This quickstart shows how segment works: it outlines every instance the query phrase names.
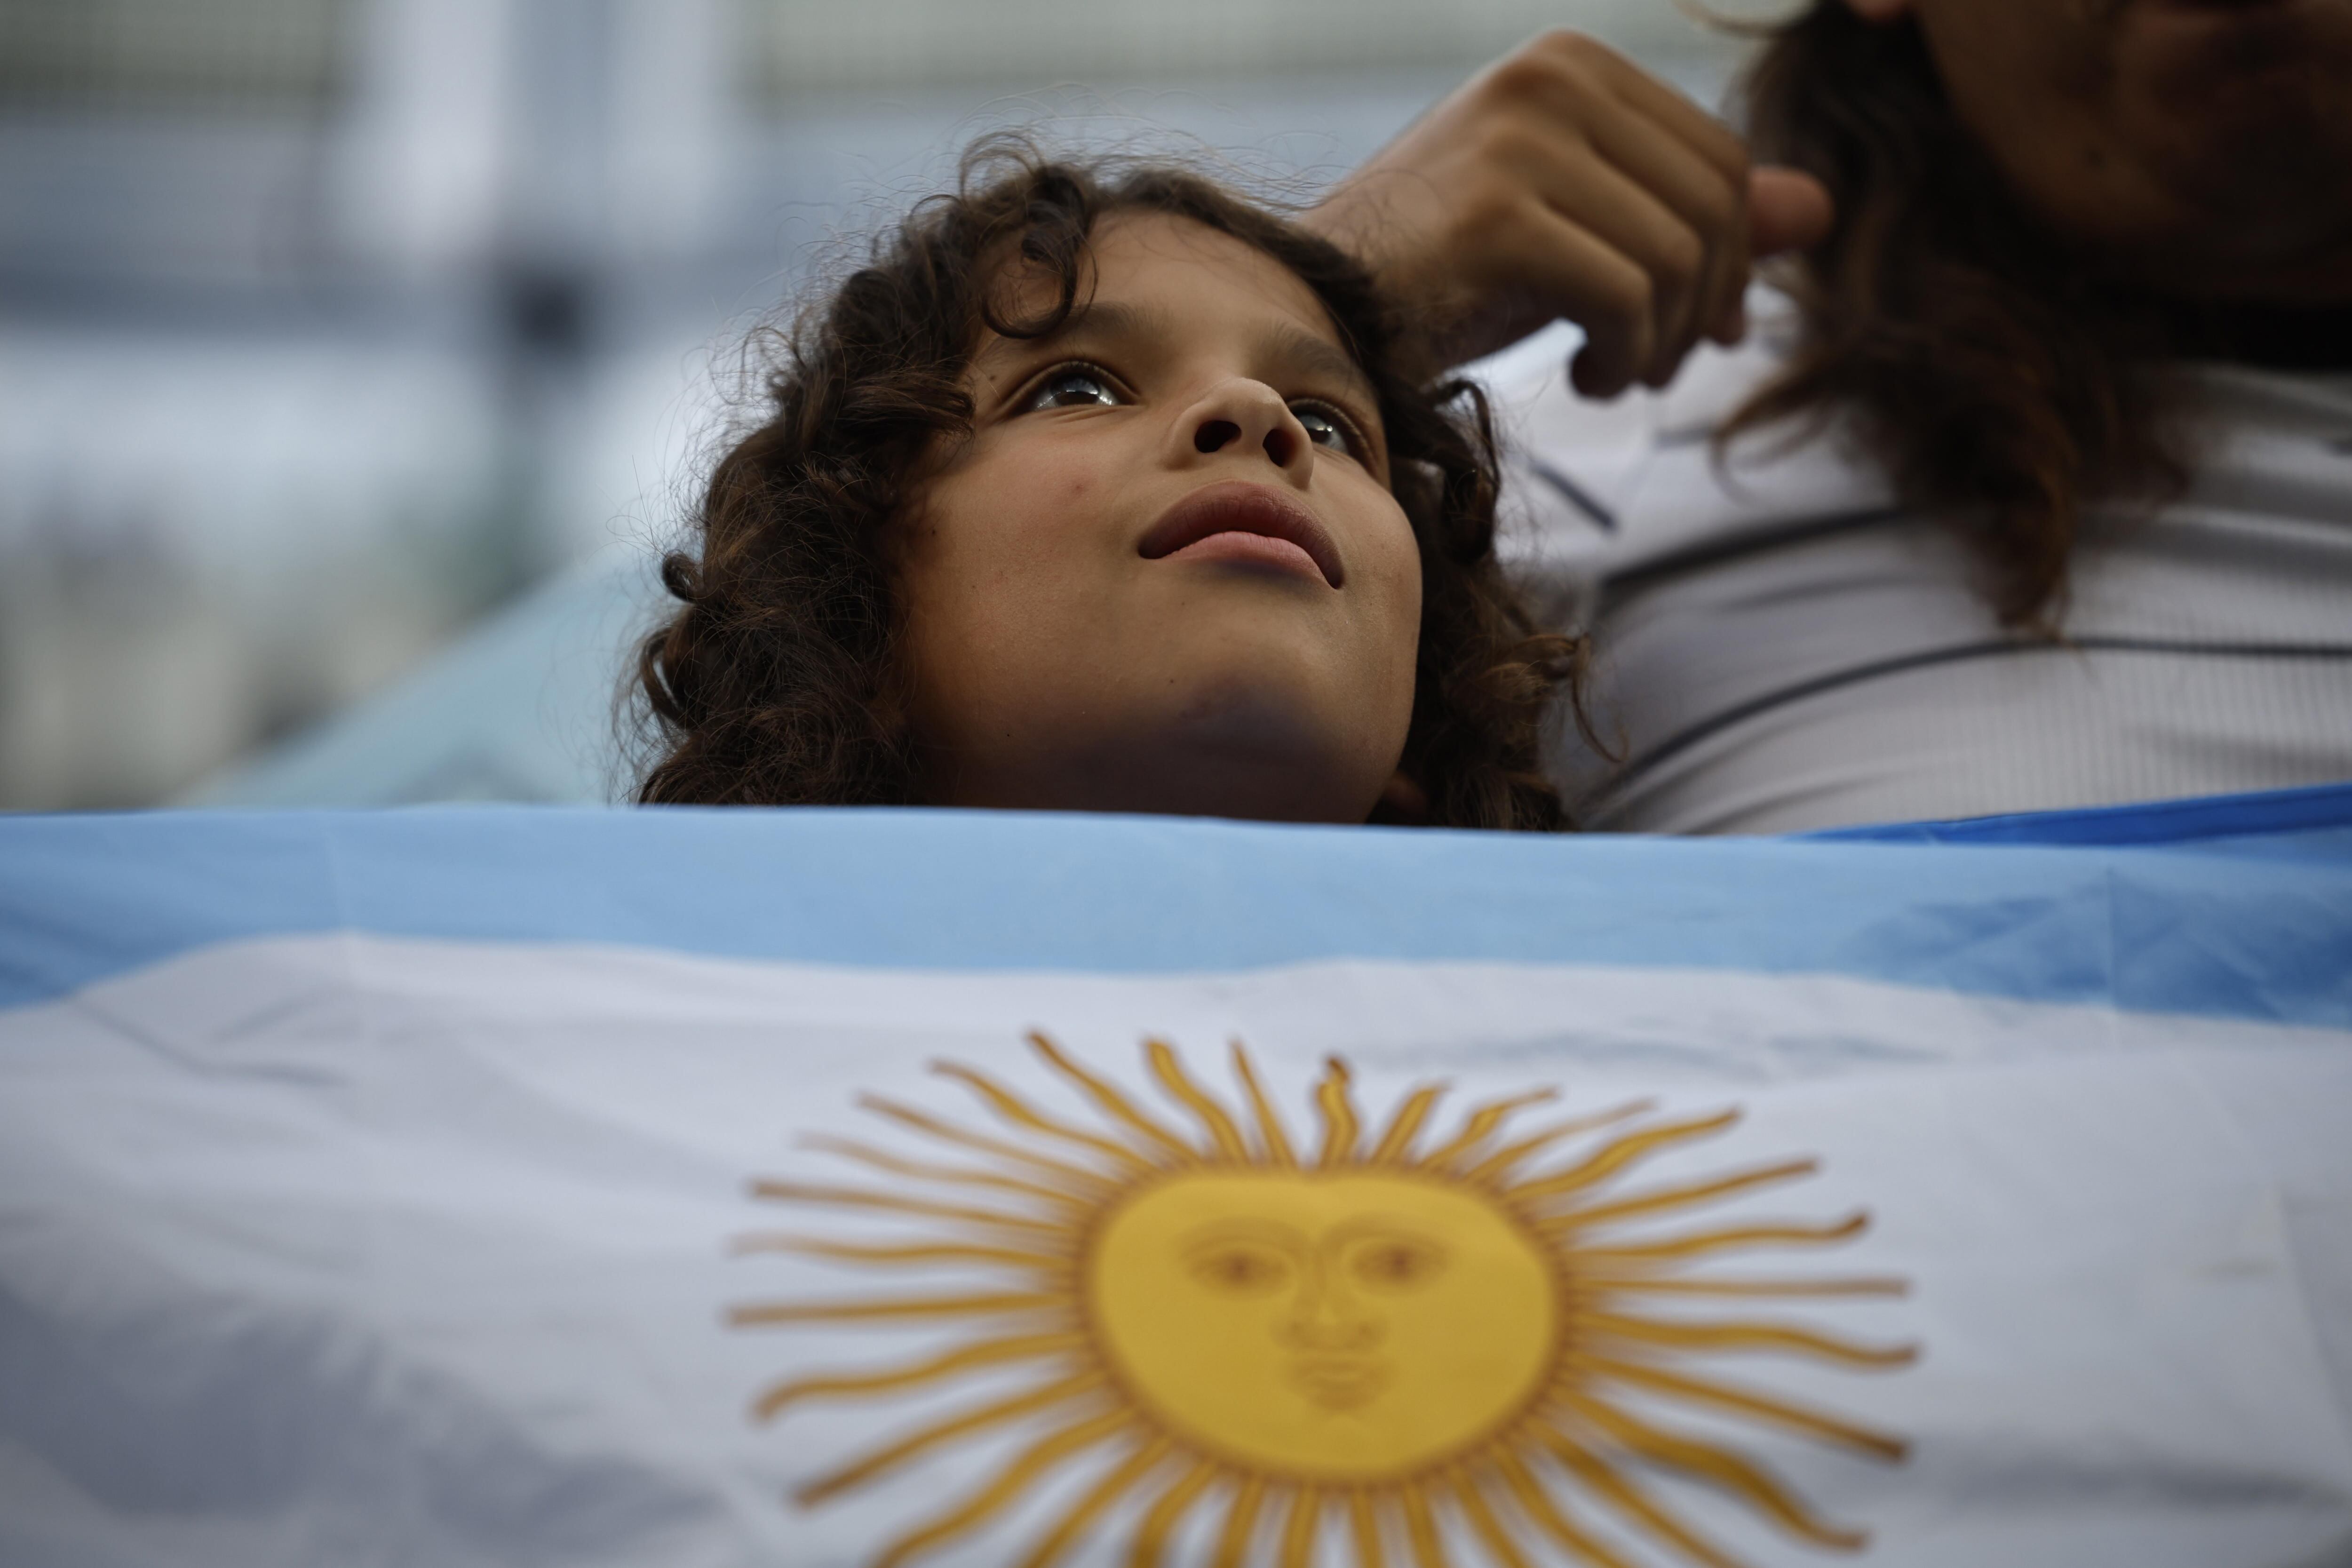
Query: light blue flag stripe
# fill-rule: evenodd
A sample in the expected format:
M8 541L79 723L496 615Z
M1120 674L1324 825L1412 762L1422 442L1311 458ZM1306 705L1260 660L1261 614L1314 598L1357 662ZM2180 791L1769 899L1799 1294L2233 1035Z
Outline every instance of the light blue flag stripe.
M2114 806L1840 828L1802 836L1818 841L2066 846L2160 846L2200 851L2342 860L2352 866L2352 782L2299 788L2131 804Z
M1471 960L1830 973L1993 995L2341 1026L2352 1022L2352 875L2339 858L2185 854L2145 847L2053 848L1755 840L1690 841L1286 827L1169 819L897 810L604 810L445 806L388 813L194 813L0 821L0 1005L31 1003L199 947L264 936L336 931L490 942L619 943L712 955L861 966L1149 973L1235 970L1325 959Z

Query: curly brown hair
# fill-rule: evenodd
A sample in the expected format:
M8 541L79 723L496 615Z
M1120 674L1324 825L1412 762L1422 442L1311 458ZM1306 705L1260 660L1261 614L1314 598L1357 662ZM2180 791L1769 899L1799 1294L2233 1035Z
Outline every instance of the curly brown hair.
M1800 305L1803 334L1790 365L1731 421L1727 437L1791 416L1853 410L1905 500L1965 527L1984 569L1984 595L2005 623L2050 630L2063 605L2070 556L2088 500L2113 494L2164 495L2182 483L2183 465L2166 429L2166 384L2156 372L2176 323L2160 304L2095 275L2026 214L1952 110L1916 21L1864 22L1842 0L1817 0L1809 11L1771 31L1744 85L1749 130L1759 158L1804 168L1825 183L1837 210L1832 234L1781 277Z
M1559 799L1540 769L1541 729L1562 692L1576 721L1580 644L1538 632L1503 578L1495 555L1497 469L1489 410L1475 384L1416 376L1398 321L1361 266L1334 247L1192 173L1164 164L1055 162L997 141L967 153L958 191L929 199L874 241L866 261L772 341L781 349L764 378L768 417L719 460L694 519L696 548L667 553L660 572L677 609L640 644L634 689L656 758L636 790L641 804L918 805L922 773L899 649L899 613L885 535L950 442L969 432L974 408L961 379L984 329L1020 339L1051 335L1080 303L1089 237L1106 216L1132 209L1180 216L1244 241L1289 269L1311 289L1372 385L1388 434L1394 494L1414 531L1423 584L1415 694L1401 768L1426 805L1374 818L1470 827L1549 830L1568 826ZM1033 320L1003 320L994 285L1016 256L1025 277L1058 283L1057 303Z

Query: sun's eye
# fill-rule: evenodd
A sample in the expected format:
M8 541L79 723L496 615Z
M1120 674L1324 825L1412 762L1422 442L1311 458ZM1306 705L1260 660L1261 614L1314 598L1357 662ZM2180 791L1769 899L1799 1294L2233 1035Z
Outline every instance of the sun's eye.
M1356 1248L1349 1261L1356 1279L1361 1284L1378 1290L1393 1291L1412 1289L1425 1284L1443 1269L1445 1260L1444 1250L1430 1242L1401 1237L1374 1240Z
M1068 366L1049 374L1024 404L1024 412L1071 407L1117 405L1126 401L1105 374L1086 366Z
M1189 1260L1192 1274L1203 1284L1221 1292L1255 1294L1272 1289L1282 1283L1288 1274L1288 1261L1270 1248L1242 1243L1229 1243L1198 1249Z

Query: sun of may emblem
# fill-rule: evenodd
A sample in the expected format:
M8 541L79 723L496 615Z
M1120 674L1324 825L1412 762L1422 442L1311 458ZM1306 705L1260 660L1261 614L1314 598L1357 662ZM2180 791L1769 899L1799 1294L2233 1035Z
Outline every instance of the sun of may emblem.
M1027 1368L1023 1385L952 1410L804 1485L797 1498L811 1506L973 1439L1007 1441L1007 1458L975 1489L877 1548L881 1568L973 1536L1074 1468L1087 1473L1015 1562L1044 1568L1102 1530L1120 1532L1130 1568L1174 1560L1304 1568L1337 1550L1361 1568L1563 1562L1632 1568L1645 1540L1681 1561L1737 1568L1650 1480L1659 1471L1704 1481L1817 1546L1857 1549L1864 1535L1826 1523L1769 1471L1716 1438L1664 1426L1652 1405L1774 1426L1884 1459L1903 1456L1896 1438L1721 1378L1696 1364L1713 1352L1776 1350L1867 1369L1907 1363L1909 1347L1872 1348L1802 1325L1707 1313L1709 1299L1899 1293L1892 1279L1719 1279L1704 1268L1727 1251L1845 1241L1866 1223L1694 1225L1686 1211L1813 1170L1802 1158L1629 1192L1620 1180L1652 1154L1727 1129L1737 1111L1662 1121L1644 1101L1515 1134L1507 1124L1549 1090L1478 1105L1439 1131L1440 1086L1415 1089L1377 1129L1359 1114L1346 1066L1334 1058L1315 1089L1312 1143L1295 1142L1243 1047L1234 1046L1234 1103L1201 1087L1168 1044L1146 1042L1147 1068L1177 1115L1161 1114L1034 1035L1038 1054L1099 1113L1094 1125L1061 1119L972 1068L943 1063L991 1119L983 1130L870 1096L865 1108L962 1157L945 1164L837 1138L809 1141L892 1179L890 1190L759 1181L758 1197L891 1215L916 1227L882 1240L761 1233L742 1243L883 1270L981 1269L987 1285L740 1307L733 1323L969 1324L967 1337L894 1366L798 1376L764 1390L753 1409L764 1420L810 1401L891 1397Z

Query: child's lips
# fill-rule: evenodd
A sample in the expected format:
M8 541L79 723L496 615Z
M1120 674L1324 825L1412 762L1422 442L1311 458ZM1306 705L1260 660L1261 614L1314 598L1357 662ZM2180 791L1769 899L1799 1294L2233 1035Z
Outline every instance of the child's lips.
M1327 531L1305 505L1276 487L1244 481L1223 481L1198 489L1179 500L1154 523L1139 544L1139 553L1150 560L1182 555L1189 559L1212 558L1265 566L1318 579L1336 590L1343 582L1338 550Z

